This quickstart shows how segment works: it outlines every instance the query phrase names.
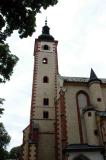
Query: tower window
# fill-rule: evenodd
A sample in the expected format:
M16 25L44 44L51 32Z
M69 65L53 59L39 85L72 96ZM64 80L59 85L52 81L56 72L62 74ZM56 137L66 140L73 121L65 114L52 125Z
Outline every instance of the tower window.
M48 83L49 81L48 77L46 76L44 76L43 79L43 83Z
M49 105L49 99L48 98L44 98L43 101L43 105L45 106Z
M48 111L44 111L43 113L43 117L44 119L48 119L49 115Z
M88 112L88 116L90 117L91 116L91 112Z
M43 48L45 50L50 50L50 47L48 45L44 45Z
M97 137L98 133L98 130L96 129L95 128L94 133Z
M101 102L101 98L97 98L97 101Z
M48 59L47 58L43 58L42 63L44 64L48 64Z

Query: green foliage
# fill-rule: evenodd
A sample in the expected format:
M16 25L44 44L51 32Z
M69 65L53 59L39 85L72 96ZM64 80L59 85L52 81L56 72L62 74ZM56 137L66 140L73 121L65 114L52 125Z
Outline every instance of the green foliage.
M52 6L56 4L57 4L57 0L0 0L0 14L1 12L0 19L0 29L2 29L5 25L5 29L1 32L1 40L5 40L5 38L11 35L11 34L14 30L18 30L18 32L21 38L29 36L33 35L32 34L35 30L36 22L36 18L35 18L37 13L39 13L42 7L45 9L51 5Z
M36 17L37 13L39 13L42 7L45 9L51 5L52 6L56 4L57 2L57 0L0 0L0 83L10 79L11 74L13 73L13 69L18 60L18 58L14 55L10 54L10 52L8 44L5 43L7 37L8 37L12 34L14 30L18 30L18 31L20 38L31 36L34 31L35 31L36 21Z
M35 31L36 21L36 14L39 13L42 7L45 9L51 5L52 6L56 4L57 4L58 0L0 0L0 83L3 83L7 81L5 80L10 80L10 76L12 75L14 66L15 66L18 60L18 57L12 54L10 54L10 52L8 44L5 43L6 38L12 34L14 30L18 30L18 31L20 38L31 36L34 31ZM3 108L0 108L0 114L4 113L3 112ZM2 101L0 99L0 105Z
M42 7L45 9L51 5L52 6L56 4L57 2L57 0L0 0L0 83L3 82L7 81L5 80L10 80L10 76L12 75L13 71L13 69L18 60L18 59L15 55L11 54L10 53L9 47L8 44L5 43L6 38L12 34L14 30L18 30L18 31L20 38L31 36L34 31L35 31L36 21L36 17L37 13L39 13Z
M12 75L14 66L15 66L18 61L18 57L12 54L10 54L10 52L8 44L5 43L7 37L11 36L14 30L18 30L19 36L21 38L25 38L32 35L35 30L36 22L36 15L41 12L41 8L47 9L50 6L55 6L53 5L57 4L58 0L0 0L0 83L3 83L7 81L5 80L10 80L10 76ZM0 160L3 160L8 158L8 152L6 151L6 147L10 141L10 137L4 127L2 123L0 123ZM19 147L15 147L11 150L11 154L17 153L18 156ZM3 114L3 110L5 110L0 106L0 115ZM3 99L0 98L0 105L2 105L3 103Z
M0 149L6 149L6 147L10 141L10 137L4 127L3 123L0 123Z
M3 101L5 100L3 98L0 98L0 105L3 105ZM4 110L3 108L1 108L1 106L0 106L0 115L2 115ZM0 117L1 117L1 116Z
M4 127L3 123L0 123L0 160L6 160L9 156L9 154L7 150L6 152L6 147L9 143L11 138L10 137Z
M4 160L9 159L9 152L6 150L2 148L1 150L0 148L0 160Z
M19 146L12 148L10 151L10 157L8 158L13 159L19 159L20 158L21 150L21 146Z
M15 66L18 60L17 56L16 56L12 54L10 54L9 47L7 44L0 44L0 83L3 82L7 81L5 80L10 80L10 76L12 75L14 66Z

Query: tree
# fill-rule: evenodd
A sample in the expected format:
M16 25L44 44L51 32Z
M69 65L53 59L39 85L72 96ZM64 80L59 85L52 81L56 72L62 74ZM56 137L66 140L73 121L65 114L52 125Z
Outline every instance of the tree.
M15 55L11 54L10 53L9 46L7 44L3 45L5 44L1 44L0 47L0 83L3 83L7 81L5 80L10 80L10 76L12 75L14 66L15 66L18 60L18 59Z
M21 150L21 146L16 146L18 147L13 147L10 151L10 153L9 158L12 159L20 159Z
M10 137L4 127L3 123L0 123L0 160L6 160L4 159L8 158L8 152L6 151L6 147L9 143L10 141Z
M0 106L0 118L3 113L4 109ZM0 98L0 105L4 105L3 104L4 99L2 98Z
M5 129L3 124L1 122L0 125L0 148L6 149L7 144L10 142L10 137Z
M36 21L36 17L37 13L39 13L42 7L45 9L51 5L52 6L56 4L57 4L57 0L0 0L0 23L1 37L1 41L4 41L6 37L11 35L11 34L14 30L18 30L18 32L21 38L29 36L31 36L34 31L35 31ZM4 30L2 30L3 28L4 26Z
M8 44L5 42L7 37L11 36L14 30L18 30L18 31L20 38L25 38L32 35L32 34L35 30L36 22L36 15L41 12L41 8L47 9L50 5L53 6L56 4L57 4L58 0L0 0L0 83L3 83L7 81L5 80L10 80L10 76L12 75L14 66L15 66L18 60L18 57L12 54L10 54L10 52ZM4 111L0 109L0 112Z
M9 159L9 152L7 150L3 149L1 149L0 152L0 160L4 160Z
M41 8L47 9L50 5L52 6L56 4L57 4L57 0L0 0L0 74L2 77L2 78L0 77L0 82L5 82L5 81L10 79L11 74L13 73L13 69L18 60L18 59L15 55L11 54L10 53L9 47L8 44L5 43L7 37L8 37L12 34L14 30L18 30L18 31L20 38L31 36L34 31L35 31L36 21L36 15L41 12Z
M10 76L12 75L14 66L15 66L18 60L18 57L12 54L10 54L10 52L8 44L0 43L0 83L4 83L7 81L5 80L10 80ZM0 107L0 115L3 114L4 109ZM3 98L0 98L0 105L2 105L4 100Z
M55 6L53 5L57 4L57 0L0 0L0 83L4 83L8 80L10 80L11 74L12 76L14 66L15 66L18 61L18 57L10 53L9 46L6 42L6 38L10 36L11 36L14 30L18 30L19 36L21 38L25 38L32 35L35 30L36 22L36 15L41 12L41 8L47 9L50 6ZM9 143L10 139L10 138L4 127L2 123L0 123L0 152L2 152L2 153L6 151L6 145ZM4 110L0 105L0 115L3 114L3 110ZM3 104L3 100L4 99L0 98L0 104ZM0 159L1 157L1 153L0 154Z
M47 9L50 5L52 6L56 4L57 4L58 0L0 0L0 82L5 82L5 81L10 79L11 74L13 73L13 69L16 64L18 60L18 59L15 55L11 54L10 53L9 47L7 43L5 42L7 37L11 36L14 30L18 30L18 31L20 38L31 36L34 31L35 31L36 21L36 15L41 12L41 8Z

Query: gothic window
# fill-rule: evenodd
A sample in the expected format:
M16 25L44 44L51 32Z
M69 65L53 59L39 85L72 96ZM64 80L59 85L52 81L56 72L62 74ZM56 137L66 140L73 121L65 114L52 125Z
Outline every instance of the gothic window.
M44 119L48 119L49 115L48 111L44 111L43 113L43 117Z
M82 110L89 105L89 98L87 93L83 91L79 91L77 94L77 104L80 111L81 114L82 112Z
M48 98L44 98L43 100L43 104L44 106L48 106L49 104L49 99Z
M43 50L50 50L50 47L47 45L43 45Z
M78 95L78 102L80 111L81 113L82 109L84 109L87 105L87 99L85 94L81 93Z
M46 76L44 76L43 79L43 83L48 83L49 81L48 77Z
M43 58L42 63L44 64L48 64L48 59L47 58Z
M84 108L88 106L89 104L89 97L87 93L84 91L82 90L78 92L76 96L77 108L78 121L79 125L80 140L81 143L84 143L86 138L86 135L84 134L85 126L84 122L82 116L83 118L83 114L82 113Z

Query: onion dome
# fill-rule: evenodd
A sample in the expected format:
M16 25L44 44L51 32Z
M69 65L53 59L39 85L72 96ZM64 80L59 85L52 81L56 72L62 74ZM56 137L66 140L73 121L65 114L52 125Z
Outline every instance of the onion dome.
M45 41L54 41L54 37L50 35L50 29L47 25L47 20L45 20L45 25L42 29L42 33L38 38L38 40Z

